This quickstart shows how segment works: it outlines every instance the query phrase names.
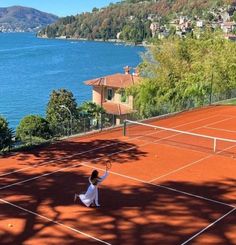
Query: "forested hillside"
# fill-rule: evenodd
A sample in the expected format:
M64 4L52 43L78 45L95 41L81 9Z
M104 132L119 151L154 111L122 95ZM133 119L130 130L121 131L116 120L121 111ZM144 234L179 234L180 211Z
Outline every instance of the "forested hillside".
M58 18L57 16L50 14L31 8L19 6L11 6L13 7L0 8L0 31L7 32L11 32L20 31L18 32L27 31L33 31L38 30L43 27L56 21Z
M212 9L233 3L233 0L184 0L151 0L147 1L133 0L127 0L114 4L110 4L108 7L100 9L94 8L91 13L83 13L76 16L71 16L59 19L56 23L48 26L40 31L38 35L42 37L54 38L57 37L78 38L95 39L101 39L105 40L118 38L127 41L140 42L147 38L151 37L150 24L155 21L161 24L165 23L177 16L179 12L181 15L202 17L206 12L207 9Z

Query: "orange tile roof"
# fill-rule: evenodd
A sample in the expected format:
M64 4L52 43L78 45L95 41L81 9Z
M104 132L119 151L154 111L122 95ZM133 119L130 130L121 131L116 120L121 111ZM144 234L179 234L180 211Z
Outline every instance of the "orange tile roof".
M90 80L83 82L87 85L94 86L104 86L118 88L125 88L138 83L140 81L140 77L129 74L122 74L118 73L116 74L110 75L103 77Z
M130 113L135 111L133 110L129 107L122 104L115 103L109 102L104 102L102 105L102 106L108 114L121 115L129 114Z

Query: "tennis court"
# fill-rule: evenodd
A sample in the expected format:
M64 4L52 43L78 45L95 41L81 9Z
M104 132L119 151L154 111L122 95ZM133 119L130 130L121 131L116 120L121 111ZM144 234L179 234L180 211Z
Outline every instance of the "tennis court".
M139 123L128 121L125 128L117 128L99 133L85 136L72 138L28 152L24 152L6 157L0 159L0 244L7 244L172 244L236 244L236 126L236 107L230 106L213 106L146 121ZM86 191L88 184L88 178L94 168L99 170L102 175L105 169L104 161L108 159L112 162L112 168L108 177L101 186L99 190L100 208L87 208L79 202L73 203L74 194Z

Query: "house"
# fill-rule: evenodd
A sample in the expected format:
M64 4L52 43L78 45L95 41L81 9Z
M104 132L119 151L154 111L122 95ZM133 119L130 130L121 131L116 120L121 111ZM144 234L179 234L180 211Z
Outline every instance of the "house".
M201 28L203 28L205 24L203 20L197 20L196 23L196 27Z
M226 34L224 35L225 39L233 41L236 41L236 35L232 34Z
M126 96L125 89L140 82L139 74L137 68L134 73L130 74L131 68L127 65L124 69L124 74L119 73L98 78L97 78L91 80L85 81L85 84L93 87L92 92L92 101L97 104L104 108L107 114L112 114L117 125L123 123L123 120L127 118L129 114L134 113L133 102L133 95Z
M160 24L157 22L153 22L150 24L150 28L152 33L152 37L153 37L158 33L156 32L160 31Z
M230 15L228 11L224 11L221 13L221 17L223 20L223 22L226 22L230 20Z
M234 30L236 26L235 22L225 22L221 24L221 29L222 29L224 33L230 33Z

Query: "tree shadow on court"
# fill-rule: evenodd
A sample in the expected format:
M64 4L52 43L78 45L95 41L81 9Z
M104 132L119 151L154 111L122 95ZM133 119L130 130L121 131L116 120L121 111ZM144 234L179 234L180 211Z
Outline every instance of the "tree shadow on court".
M59 165L68 164L71 162L85 162L97 160L97 162L104 160L106 158L116 162L123 163L128 161L140 159L138 158L147 154L143 151L137 145L131 142L118 140L119 139L102 140L104 139L95 139L97 140L86 141L82 141L76 142L67 140L46 147L38 148L39 149L18 154L13 158L17 161L22 165L38 165L46 163L53 165ZM4 159L7 161L7 158Z
M226 179L221 183L209 182L194 184L189 182L175 181L162 182L160 186L134 181L111 174L100 189L99 193L101 208L86 208L79 202L73 203L74 192L82 193L87 190L88 184L88 173L80 166L70 171L63 171L19 185L0 190L0 197L24 209L24 210L0 202L0 238L1 244L31 244L37 241L38 244L44 244L49 241L53 244L99 244L99 242L69 231L66 227L62 227L44 218L33 215L36 213L58 222L106 241L112 244L138 244L142 245L149 244L180 244L187 240L201 230L221 217L234 208L211 201L214 200L235 205L233 198L235 191L235 179ZM227 222L220 221L207 231L208 236L204 238L204 233L193 240L197 243L202 244L210 237L215 244L233 244L233 214L227 216ZM35 177L38 175L18 172L15 177L17 181ZM213 199L208 200L174 191L174 189ZM7 220L12 220L14 226L9 228L6 224ZM2 185L10 183L7 179L2 179ZM14 224L19 219L22 226ZM31 214L25 210L30 210Z

